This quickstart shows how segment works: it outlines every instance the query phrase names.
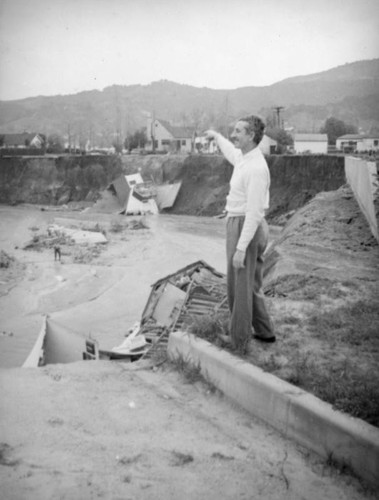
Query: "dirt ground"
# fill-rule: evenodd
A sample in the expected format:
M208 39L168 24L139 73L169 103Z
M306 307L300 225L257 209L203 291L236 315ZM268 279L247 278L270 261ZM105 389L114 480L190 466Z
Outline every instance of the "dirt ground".
M91 212L45 209L30 206L4 207L0 209L0 246L2 250L0 274L0 378L0 487L1 497L7 500L62 499L233 499L237 498L294 499L371 499L376 497L349 474L343 474L303 449L283 439L274 431L232 405L210 387L198 380L188 381L168 364L153 368L106 361L51 365L38 369L19 369L38 334L43 314L48 314L66 326L93 335L106 349L118 345L129 327L139 318L148 296L150 285L158 279L201 258L224 272L224 222L205 217L200 224L196 217L150 217L144 227L119 216ZM63 244L62 263L55 262L52 248L43 246L30 250L23 249L35 236L46 234L47 225L52 222L82 226L95 225L106 233L109 243L99 249ZM295 298L285 306L285 298L277 284L267 302L274 314L279 333L283 338L274 348L288 345L288 326L298 336L300 328L279 320L283 313L297 317L302 309ZM352 266L361 281L361 290L370 274L366 266ZM342 272L341 253L332 260L338 272ZM265 346L258 346L261 357L273 355ZM276 238L286 238L280 229L272 228ZM274 350L274 356L285 356ZM289 364L282 359L282 368Z
M177 372L166 369L133 371L120 362L80 362L67 365L50 365L41 369L1 369L1 408L0 489L3 500L53 500L57 499L82 500L100 498L116 500L157 499L253 499L280 500L323 499L344 500L374 498L351 477L339 474L326 464L282 438L278 434L235 407L200 382L188 384Z

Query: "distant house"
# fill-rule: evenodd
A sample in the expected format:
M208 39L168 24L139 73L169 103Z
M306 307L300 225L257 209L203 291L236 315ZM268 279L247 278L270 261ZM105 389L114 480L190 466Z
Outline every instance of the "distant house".
M263 153L263 154L268 155L273 154L276 152L277 148L277 141L265 134L262 139L259 145L259 147Z
M5 134L0 134L0 147L5 148L17 148L21 149L26 148L42 148L45 143L45 139L42 134L34 133L30 133L25 132L21 133Z
M336 139L336 148L342 151L347 152L352 152L375 151L379 151L379 134L375 135L349 134L347 134L340 137Z
M296 153L305 153L322 154L326 154L328 149L328 139L327 134L319 134L308 133L304 134L295 134L294 143L294 149Z
M147 142L146 149L162 152L163 151L169 152L170 151L188 153L192 151L193 149L195 130L187 127L179 127L171 125L169 122L159 119L148 118L147 123Z

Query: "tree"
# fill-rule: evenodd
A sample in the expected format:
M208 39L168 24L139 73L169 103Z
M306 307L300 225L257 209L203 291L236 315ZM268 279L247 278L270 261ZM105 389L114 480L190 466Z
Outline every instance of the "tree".
M357 134L357 128L353 125L347 124L343 121L334 117L329 117L325 122L324 126L320 130L321 133L326 133L328 137L328 142L331 146L336 144L336 139L346 134Z
M126 148L129 152L130 151L137 148L144 148L147 141L146 131L143 127L142 129L138 130L132 134L129 133L126 138L124 142L125 150Z
M48 136L47 143L47 152L50 153L62 153L64 150L63 141L62 137L58 134L52 134Z
M115 140L114 140L112 144L114 148L116 153L121 154L122 152L122 146L121 142L117 139Z
M268 136L277 141L277 153L281 154L287 151L287 147L293 145L293 139L291 135L283 129L276 127L272 127L268 126L265 132Z

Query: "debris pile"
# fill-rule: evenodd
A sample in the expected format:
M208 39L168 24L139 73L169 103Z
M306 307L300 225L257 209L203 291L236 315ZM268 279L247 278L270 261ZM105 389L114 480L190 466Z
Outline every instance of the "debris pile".
M104 191L100 193L100 197L89 211L112 212L116 212L127 215L135 215L154 214L172 208L175 202L182 184L181 182L174 182L167 184L156 184L151 181L144 181L142 176L138 173L127 175L121 175L114 180Z
M224 312L228 311L226 289L226 277L203 261L197 261L163 278L152 285L152 289L140 321L130 330L124 343L110 351L102 351L103 357L110 359L128 358L132 360L141 358L149 358L166 350L170 331L179 330L187 330L198 318L208 316L218 312Z
M52 231L49 227L46 234L34 234L32 238L23 248L23 250L41 251L45 249L52 249L57 246L70 246L74 245L74 241L71 237L66 234L56 231Z
M151 357L154 352L166 350L169 333L175 330L188 330L198 318L210 316L218 312L228 312L226 284L226 276L203 261L198 261L158 281L153 286L146 306L142 315L141 326L141 331L151 343L151 347L143 357Z
M93 229L85 230L69 228L55 224L51 224L47 229L47 233L35 233L32 238L22 249L27 250L40 251L51 248L54 252L54 259L61 261L61 255L72 255L74 262L89 262L98 257L104 244L107 240L103 232L97 231Z
M121 208L120 213L127 215L143 215L149 213L155 214L158 213L158 208L155 200L156 194L154 186L151 182L144 182L140 174L132 174L130 175L122 175L115 179L109 187L109 190L116 195L122 208Z

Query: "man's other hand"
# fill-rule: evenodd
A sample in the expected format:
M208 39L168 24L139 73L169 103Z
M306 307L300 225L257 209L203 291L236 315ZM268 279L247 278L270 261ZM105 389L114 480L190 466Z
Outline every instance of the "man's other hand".
M245 252L237 249L233 257L233 267L237 269L240 269L245 267L244 263L246 254Z

